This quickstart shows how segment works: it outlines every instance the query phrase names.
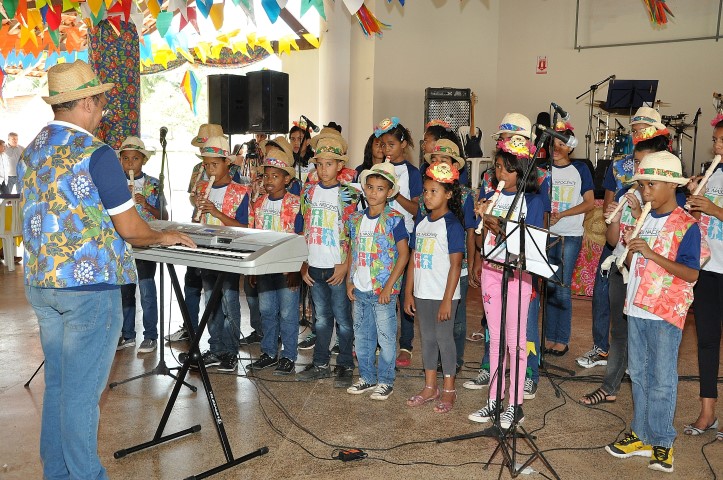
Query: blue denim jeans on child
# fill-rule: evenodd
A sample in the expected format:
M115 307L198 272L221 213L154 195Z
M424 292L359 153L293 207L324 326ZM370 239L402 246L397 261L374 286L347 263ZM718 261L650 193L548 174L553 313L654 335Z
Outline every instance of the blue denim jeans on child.
M192 327L194 332L198 331L200 307L200 303L202 294L202 281L200 273L200 270L194 267L187 267L184 279L184 302L188 311Z
M298 355L299 309L299 287L292 289L288 287L287 282L288 276L282 273L257 276L256 288L258 292L258 297L262 326L264 334L261 343L261 351L272 357L277 356L279 334L281 336L282 346L281 356L295 362Z
M338 285L330 285L327 281L334 273L334 268L321 268L309 267L308 272L315 283L311 288L315 311L316 321L316 343L314 348L313 363L316 366L328 365L330 358L330 344L335 320L338 328L337 335L340 351L336 361L337 365L352 368L354 366L352 353L353 337L353 328L351 316L351 303L347 295L345 282L343 281Z
M628 365L632 386L634 412L631 428L645 444L670 448L673 444L676 434L673 422L676 407L678 378L677 366L679 347L682 337L682 330L665 321L643 319L628 315Z
M372 292L364 292L354 289L355 301L353 305L353 326L356 352L360 378L370 384L378 384L394 385L395 371L397 318L396 311L397 295L392 295L389 304L379 304L379 297ZM380 347L380 352L377 368L375 368L375 354L377 343Z
M244 285L243 287L247 302L250 314L250 325L254 331L256 331L259 335L263 335L263 329L259 304L258 291L256 287L252 287L249 282L248 277L244 277Z
M121 292L119 288L97 291L81 291L74 289L57 289L26 286L26 297L36 313L40 329L40 338L45 359L45 387L41 425L40 448L44 479L108 479L107 474L99 459L97 441L99 417L99 400L108 378L122 324Z
M155 281L156 263L142 260L135 260L138 274L138 286L140 293L144 331L143 333L144 339L156 340L158 336L157 328L158 320L157 291ZM122 334L125 339L136 339L135 325L136 315L136 284L128 284L121 287L123 316L123 321Z
M564 253L560 242L551 247L548 252L550 264L562 265L562 278L565 288L558 285L548 281L547 308L545 336L547 341L568 345L570 340L572 316L571 293L571 283L574 270L582 243L582 237L565 236L564 241Z
M222 285L222 293L221 302L211 316L208 322L209 348L212 353L219 355L231 353L237 356L240 340L240 313L239 284L240 278L239 274L225 273L208 270L202 270L202 278L206 299L207 307L217 278L221 275L225 275Z
M610 347L609 340L609 334L611 326L609 296L609 279L607 274L603 275L600 270L600 266L613 252L606 243L603 247L600 259L597 266L592 299L592 333L594 346L596 346L604 352L608 352Z

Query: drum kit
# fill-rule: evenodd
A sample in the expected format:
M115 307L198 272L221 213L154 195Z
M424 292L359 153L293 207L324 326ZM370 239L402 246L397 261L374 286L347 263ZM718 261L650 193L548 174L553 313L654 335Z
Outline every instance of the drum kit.
M594 127L595 165L601 160L617 160L633 153L633 144L631 131L627 125L629 117L629 113L622 114L618 109L606 109L605 102L597 101L587 105L596 108L598 112L592 114ZM673 144L673 151L679 158L683 159L683 139L687 138L693 140L697 133L697 120L700 114L700 108L690 123L685 120L690 115L682 112L675 115L661 115L662 122L670 131ZM653 107L660 112L661 108L671 107L670 103L656 100ZM694 128L696 132L693 136L686 132L689 128ZM621 117L626 118L622 124L619 118Z

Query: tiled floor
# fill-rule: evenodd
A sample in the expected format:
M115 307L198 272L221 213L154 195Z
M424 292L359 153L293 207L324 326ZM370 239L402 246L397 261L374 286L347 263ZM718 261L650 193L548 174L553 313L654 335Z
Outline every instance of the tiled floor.
M353 396L333 387L331 380L300 384L264 371L253 381L241 368L238 375L212 374L211 380L234 455L240 456L267 445L269 453L212 477L220 479L333 478L497 478L499 466L482 469L497 443L490 438L440 444L432 440L481 430L480 425L467 421L467 414L483 405L488 390L472 391L461 388L463 380L475 376L482 349L480 344L467 342L467 367L458 378L459 397L453 411L446 415L435 414L430 405L415 410L405 406L404 399L418 392L422 385L420 353L415 354L412 367L399 372L393 396L386 402L371 401L365 395ZM114 452L152 439L173 385L171 378L153 376L105 391L102 401L99 439L101 459L113 479L166 479L185 478L217 466L225 460L202 387L196 394L183 387L170 417L166 433L201 424L201 432L116 460ZM601 448L626 428L631 417L630 384L624 384L618 402L595 410L578 405L575 399L597 387L603 367L586 371L575 367L576 377L553 378L563 394L557 398L548 378L542 377L536 399L524 403L526 429L536 434L538 445L562 479L594 478L659 478L666 475L648 470L645 458L614 459ZM0 480L42 478L38 453L39 421L42 403L43 379L39 374L27 389L22 387L43 360L34 314L24 299L21 269L10 273L3 265L0 270L0 324L5 328L0 340L0 427ZM714 438L711 434L693 438L680 435L675 444L675 472L670 478L713 479L700 448ZM575 356L587 350L590 343L590 301L574 300L574 326L570 354L554 362L573 369ZM129 349L117 353L110 380L116 381L154 368L159 353L140 355ZM678 431L698 413L697 382L681 378L675 424ZM691 320L684 333L678 370L682 376L697 375L694 326ZM366 460L344 463L330 458L339 446L364 448L370 456ZM719 478L723 477L723 443L706 446L704 450ZM468 330L476 330L480 320L479 293L470 290ZM260 353L258 346L240 350L243 366ZM166 361L173 366L180 350L166 345ZM172 308L171 331L181 322L177 309ZM535 460L531 467L550 476L540 461ZM311 351L304 351L298 361L309 362ZM193 373L188 381L200 387L200 378ZM526 445L517 443L520 454L530 452ZM251 332L244 313L243 331Z

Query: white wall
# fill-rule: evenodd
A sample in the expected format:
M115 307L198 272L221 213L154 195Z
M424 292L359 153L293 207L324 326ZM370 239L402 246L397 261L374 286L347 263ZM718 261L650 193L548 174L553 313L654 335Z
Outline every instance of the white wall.
M292 121L298 121L301 114L305 115L315 122L319 122L319 91L318 87L319 69L319 56L317 49L293 52L289 55L281 56L282 65L281 70L289 75L289 106L290 126Z

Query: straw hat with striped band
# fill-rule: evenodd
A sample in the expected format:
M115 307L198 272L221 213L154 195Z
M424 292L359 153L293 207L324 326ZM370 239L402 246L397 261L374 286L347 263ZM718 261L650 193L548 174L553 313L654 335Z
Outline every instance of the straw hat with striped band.
M390 162L386 161L374 165L369 169L362 171L359 177L359 181L363 190L367 177L370 175L378 175L392 183L392 188L388 194L388 198L394 197L399 191L399 187L394 167Z
M214 136L207 139L205 143L200 148L200 153L196 155L200 158L208 157L223 158L230 160L233 158L230 151L228 139L224 136Z
M265 167L272 167L280 169L288 173L293 178L297 175L293 166L294 160L293 155L289 156L285 150L274 147L276 146L269 145L266 150L264 159L262 164L259 168L259 173L263 174Z
M273 149L279 149L283 150L288 157L292 159L291 165L293 165L293 148L287 139L283 136L278 136L271 140L265 140L259 143L259 149L263 152L264 156L268 155L268 152Z
M202 124L199 128L197 136L191 141L191 145L196 147L200 147L211 137L221 137L225 135L221 126L217 124Z
M144 142L140 138L133 136L128 136L124 141L121 146L116 152L120 155L124 151L135 151L139 152L144 155L143 165L148 161L149 157L155 154L155 151L146 150Z
M56 64L48 70L48 85L49 95L46 97L42 97L47 104L54 105L93 96L110 90L116 85L113 83L101 83L93 69L85 62L81 60L77 60L72 63L64 63Z
M452 158L455 163L458 170L460 170L464 167L465 163L464 159L460 155L458 146L453 141L446 139L441 139L436 141L433 152L425 154L424 157L428 163L432 163L432 157L438 155L448 156L448 157Z

